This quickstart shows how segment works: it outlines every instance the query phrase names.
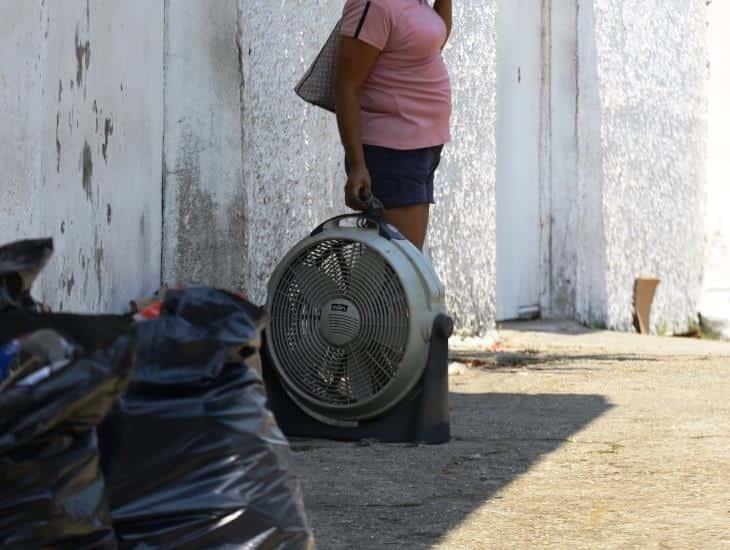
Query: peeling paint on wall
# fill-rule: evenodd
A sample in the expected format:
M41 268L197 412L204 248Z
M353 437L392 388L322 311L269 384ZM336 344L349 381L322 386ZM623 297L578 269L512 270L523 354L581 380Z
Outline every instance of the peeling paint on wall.
M148 252L160 248L161 192L159 186L161 161L163 9L144 0L96 0L92 11L88 0L70 0L62 2L0 4L0 121L5 129L0 136L0 162L8 174L0 189L0 235L6 240L23 237L53 236L56 254L40 278L36 291L39 297L54 307L77 311L121 311L132 297L156 290L160 280L159 256ZM146 241L139 238L135 225L112 227L112 212L121 219L137 219L143 212L147 217ZM105 124L101 135L96 122L100 117ZM113 139L119 133L125 137L123 145ZM123 93L119 81L130 83Z
M88 71L90 63L91 48L89 39L82 44L79 39L78 28L75 37L75 52L77 64L76 73L76 81L77 87L80 87L83 81L84 70Z
M109 142L109 138L113 133L113 126L111 118L105 118L104 127L104 142L102 146L102 153L105 163L108 161L107 150Z
M85 140L83 149L81 162L82 166L82 186L89 202L92 202L93 196L92 185L93 167L93 163L91 155L91 150L89 144Z

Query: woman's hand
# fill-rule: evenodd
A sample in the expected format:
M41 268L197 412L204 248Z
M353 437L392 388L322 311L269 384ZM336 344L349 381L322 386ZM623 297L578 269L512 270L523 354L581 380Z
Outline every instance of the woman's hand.
M345 189L345 201L347 206L352 209L362 211L368 208L367 202L371 194L371 178L367 167L363 164L349 168L350 169Z

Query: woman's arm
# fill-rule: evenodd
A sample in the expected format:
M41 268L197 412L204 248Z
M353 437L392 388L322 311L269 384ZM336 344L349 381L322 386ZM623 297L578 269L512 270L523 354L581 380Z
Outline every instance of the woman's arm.
M369 196L371 188L370 176L366 166L361 138L360 113L360 92L372 69L380 52L376 48L356 39L343 36L340 44L336 78L336 113L341 140L348 160L349 172L345 190L347 206L358 211L367 208L362 199Z
M451 33L452 27L452 0L435 0L433 8L440 16L443 20L446 25L447 31L447 40ZM444 46L446 42L445 40Z

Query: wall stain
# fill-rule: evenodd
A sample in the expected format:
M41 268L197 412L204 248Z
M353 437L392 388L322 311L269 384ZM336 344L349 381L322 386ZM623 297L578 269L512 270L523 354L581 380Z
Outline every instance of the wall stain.
M60 173L61 151L61 144L59 136L60 116L60 112L57 112L56 123L56 141L57 163L57 173Z
M63 87L62 82L59 78L58 98L58 100L59 104L62 100L62 95Z
M215 286L217 278L224 277L226 256L221 249L221 242L217 239L217 231L211 231L211 223L216 217L217 206L212 196L206 189L201 180L200 167L200 158L201 144L190 130L183 137L177 156L177 163L173 173L178 190L176 200L176 213L178 220L177 246L174 255L174 272L182 284L207 284Z
M102 154L106 164L107 161L107 153L109 138L113 133L113 126L111 118L106 118L105 121L104 130L105 138L104 143L102 146Z
M84 270L83 295L87 297L89 290L90 263L84 255L82 255L82 267Z
M76 84L80 87L83 80L83 73L85 68L88 71L90 64L90 56L91 52L90 43L88 40L82 45L79 40L78 30L77 28L75 35L75 51L77 63Z
M71 274L71 276L68 280L66 286L66 288L67 296L70 297L73 289L75 285L75 279L74 274Z
M65 221L63 221L61 222L60 231L62 235L65 234Z
M146 223L145 216L144 212L143 212L140 218L140 234L143 238L144 237L146 232Z
M96 274L97 304L97 305L101 305L102 288L102 282L103 278L102 273L102 267L104 264L104 244L99 241L99 235L98 228L94 227L94 271Z
M243 275L246 266L242 266L239 254L241 243L245 236L245 211L242 205L245 200L245 194L237 195L233 202L239 204L232 206L219 204L201 177L200 158L206 146L191 130L185 129L175 155L176 161L173 169L165 168L165 177L174 185L176 192L174 199L166 207L166 215L177 217L177 232L174 236L177 242L173 252L164 261L166 265L164 277L173 279L181 284L201 284L226 287L246 287ZM225 229L218 227L217 220L222 214L225 218Z
M112 216L112 209L110 204L107 204L107 213L106 215L108 224L111 224Z
M104 260L104 251L103 244L99 244L95 246L94 259L94 266L97 280L97 284L98 294L97 301L100 306L102 298L102 268ZM98 241L98 236L94 239Z
M91 150L89 144L85 140L82 155L82 186L86 194L87 200L92 201L92 188L93 162L92 164Z

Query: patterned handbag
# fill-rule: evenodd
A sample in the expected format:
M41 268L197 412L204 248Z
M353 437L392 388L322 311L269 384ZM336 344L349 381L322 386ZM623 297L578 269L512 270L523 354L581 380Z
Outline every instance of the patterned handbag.
M335 76L339 42L339 38L342 22L340 19L314 61L295 88L296 94L309 103L335 113Z

